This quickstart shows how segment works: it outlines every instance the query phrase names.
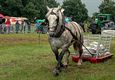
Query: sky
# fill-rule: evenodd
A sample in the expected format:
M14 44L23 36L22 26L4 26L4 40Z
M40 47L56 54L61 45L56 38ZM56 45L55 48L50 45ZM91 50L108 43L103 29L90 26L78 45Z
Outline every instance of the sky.
M98 8L102 1L103 0L81 0L86 6L86 7L88 10L88 15L91 16L92 16L92 14L99 11L99 9ZM57 2L62 3L64 1L62 0L56 0Z
M99 12L99 9L98 8L102 1L103 0L82 0L82 2L87 6L85 7L89 10L88 11L89 16L92 16L93 13L98 12Z

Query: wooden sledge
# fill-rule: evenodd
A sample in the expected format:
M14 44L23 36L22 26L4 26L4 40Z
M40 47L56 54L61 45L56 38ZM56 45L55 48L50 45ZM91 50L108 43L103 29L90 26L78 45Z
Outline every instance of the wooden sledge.
M88 61L92 63L99 63L104 61L112 57L114 55L110 54L105 55L96 57L94 57L82 56L83 61ZM72 55L72 61L77 62L78 62L79 57L76 55Z

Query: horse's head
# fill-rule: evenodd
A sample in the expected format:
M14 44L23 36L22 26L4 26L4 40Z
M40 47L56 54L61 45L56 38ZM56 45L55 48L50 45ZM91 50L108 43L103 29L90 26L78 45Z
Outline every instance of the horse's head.
M59 27L61 27L61 25L63 25L63 11L64 11L64 9L62 9L61 7L57 7L57 8L49 8L48 6L47 9L48 11L46 15L46 19L48 24L48 32L49 32L49 34L52 34L55 33L57 29L59 29ZM61 29L61 28L60 29Z

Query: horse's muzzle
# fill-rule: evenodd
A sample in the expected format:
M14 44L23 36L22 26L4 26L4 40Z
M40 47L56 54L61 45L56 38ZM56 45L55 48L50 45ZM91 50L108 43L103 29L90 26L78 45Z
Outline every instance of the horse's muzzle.
M49 32L54 32L55 31L55 27L49 27Z
M48 30L51 32L54 32L54 29L53 28Z

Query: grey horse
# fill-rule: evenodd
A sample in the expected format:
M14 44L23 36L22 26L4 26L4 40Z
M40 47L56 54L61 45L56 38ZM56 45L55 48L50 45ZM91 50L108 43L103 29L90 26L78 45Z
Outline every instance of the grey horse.
M64 9L58 6L59 7L53 8L49 8L47 5L47 9L48 11L45 17L46 17L46 22L48 26L48 39L52 50L55 55L57 62L57 64L54 70L53 71L54 75L59 75L59 74L62 69L67 67L69 61L68 57L69 59L70 53L69 48L72 44L74 49L74 50L79 52L79 56L78 65L81 65L82 61L81 56L83 52L82 46L83 42L83 31L80 25L79 25L75 22L74 21L67 23L67 25L64 24L64 15L63 13ZM64 56L64 63L62 63L62 60ZM58 50L61 49L61 52Z

